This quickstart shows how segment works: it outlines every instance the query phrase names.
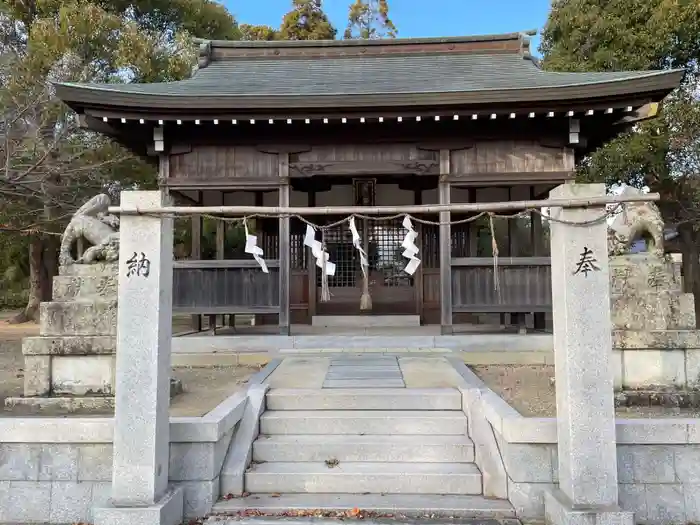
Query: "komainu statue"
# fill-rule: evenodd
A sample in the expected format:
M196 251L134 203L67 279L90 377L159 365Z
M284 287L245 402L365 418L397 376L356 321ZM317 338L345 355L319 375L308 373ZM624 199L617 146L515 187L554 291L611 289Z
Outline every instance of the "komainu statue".
M107 212L111 202L109 196L105 194L101 194L92 198L79 209L73 216L62 236L59 260L60 265L68 265L76 263L90 264L99 261L113 262L118 260L119 254L119 218ZM92 245L76 260L72 259L71 251L73 243L82 237Z
M608 248L610 256L618 256L629 252L632 242L641 239L647 234L653 242L650 252L659 257L664 256L664 224L659 210L654 202L630 202L623 204L621 211L613 220L608 229ZM641 191L632 187L626 187L620 195L642 195Z

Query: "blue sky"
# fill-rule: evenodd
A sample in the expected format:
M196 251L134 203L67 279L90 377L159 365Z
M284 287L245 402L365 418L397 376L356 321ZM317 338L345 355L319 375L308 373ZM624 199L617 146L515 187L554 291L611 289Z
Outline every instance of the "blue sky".
M546 20L551 0L390 0L390 14L399 31L399 37L423 37L456 36L515 32L530 29L541 29ZM240 23L263 24L278 27L284 13L288 11L292 0L223 0L224 4ZM323 5L333 24L341 32L346 26L348 7L352 0L324 0ZM532 49L535 53L539 39L534 39Z

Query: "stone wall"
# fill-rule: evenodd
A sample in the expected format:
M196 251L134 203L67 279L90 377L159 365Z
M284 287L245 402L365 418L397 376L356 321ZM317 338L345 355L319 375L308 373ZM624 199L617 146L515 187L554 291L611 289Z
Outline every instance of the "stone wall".
M521 415L492 391L468 369L463 366L457 368L467 384L462 390L464 410L469 420L470 436L475 443L478 464L484 476L484 490L494 496L508 498L515 509L518 517L524 521L542 521L544 517L544 490L555 487L558 482L557 423L555 418L528 418ZM654 525L677 525L700 522L700 419L620 419L616 420L617 462L620 506L625 510L635 512L636 523ZM485 431L479 417L488 424ZM493 446L489 445L490 438L496 442ZM504 494L498 495L502 485ZM489 456L479 458L479 454Z
M109 418L2 418L0 422L0 522L43 523L63 523L92 522L92 508L105 505L110 497L112 473L112 440L113 420ZM184 486L184 511L187 518L201 517L208 513L219 496L219 474L246 404L246 394L231 396L213 411L201 418L183 417L171 419L170 429L171 435L169 469L169 478L172 484Z
M35 443L11 443L1 442L0 447L0 522L25 522L58 523L92 522L92 507L105 505L110 497L112 470L112 443L55 444ZM170 473L169 478L173 485L184 486L185 516L191 518L205 516L219 496L219 474L234 431L232 428L216 442L190 442L170 443ZM76 419L71 421L73 428L67 432L79 433L84 420Z
M643 443L617 443L617 453L620 506L625 510L634 512L637 523L659 525L697 523L700 519L700 474L697 467L700 461L700 441L659 443L645 439ZM554 487L558 480L557 453L556 443L520 443L508 442L500 435L496 434L508 478L508 497L521 519L540 519L544 517L543 489ZM651 422L649 426L656 426L660 432L666 429L667 422ZM631 423L618 421L618 428Z
M91 522L93 507L105 505L111 496L114 422L112 418L9 418L0 418L0 522L43 523L64 523ZM220 477L226 458L232 456L248 457L258 430L245 429L241 423L252 395L256 404L264 403L265 381L282 360L274 359L248 381L248 390L232 395L203 417L170 417L169 482L184 489L184 514L186 518L204 517L220 496ZM241 467L241 475L247 465L247 459Z
M79 444L0 443L0 522L30 522L70 523L82 521L91 522L91 510L94 505L104 504L109 499L111 483L111 444Z

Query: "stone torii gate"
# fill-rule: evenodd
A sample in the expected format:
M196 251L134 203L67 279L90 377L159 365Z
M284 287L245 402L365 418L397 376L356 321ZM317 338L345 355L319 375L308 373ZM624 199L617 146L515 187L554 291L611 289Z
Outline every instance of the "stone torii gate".
M545 495L547 521L555 525L602 523L631 524L634 516L618 507L618 490L612 372L609 362L612 353L606 203L658 200L658 195L607 197L604 184L565 184L551 191L550 200L531 204L550 207L551 218L553 313L558 434L559 487ZM168 486L169 400L172 307L173 237L173 214L184 213L182 209L167 207L158 191L122 192L120 213L121 223L119 255L118 318L113 476L111 505L94 510L95 525L114 525L126 523L175 525L183 519L183 489ZM240 214L246 211L231 207L219 213ZM479 206L501 211L497 202ZM217 210L193 209L187 213L211 213ZM293 213L297 210L288 208L278 213ZM513 207L519 203L499 203ZM378 208L373 213L389 212Z

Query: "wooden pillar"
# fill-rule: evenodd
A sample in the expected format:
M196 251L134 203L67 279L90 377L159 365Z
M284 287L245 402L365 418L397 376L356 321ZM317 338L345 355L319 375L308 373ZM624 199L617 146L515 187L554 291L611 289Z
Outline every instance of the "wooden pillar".
M508 219L507 222L508 229L507 233L508 237L508 257L516 257L520 255L519 249L521 241L519 237L519 230L516 223L517 219ZM517 326L519 333L526 333L526 326L525 313L521 312L510 312L511 325ZM509 186L507 189L509 202L513 200L513 187Z
M421 324L423 320L423 298L424 294L423 287L423 263L418 268L414 275L414 286L415 308L416 313L419 317ZM414 228L418 231L418 236L416 240L416 244L419 250L419 257L423 259L422 252L423 248L422 244L423 236L423 225L419 224L414 224ZM422 189L414 189L414 205L423 205L422 194Z
M531 229L530 227L531 237L530 241L532 249L532 253L534 257L542 256L544 253L543 247L544 247L543 239L542 216L536 213L531 213ZM536 330L546 330L546 314L543 312L533 312L533 328ZM529 198L535 201L535 187L531 185Z
M477 257L477 249L478 233L475 222L470 222L467 226L467 250L466 257ZM467 190L467 203L476 203L476 188L470 186Z
M217 260L224 260L224 253L225 231L226 223L222 220L217 220L216 227L216 256ZM220 204L223 206L225 203L225 195L222 190Z
M543 247L544 247L543 236L542 219L541 215L533 212L531 215L531 237L530 241L531 243L533 256L543 256L544 252ZM531 185L529 196L530 200L535 200L535 187Z
M257 234L258 244L260 246L266 246L265 239L266 233L264 229L266 225L264 224L263 219L257 218L258 219L253 219L248 223L251 233ZM254 202L254 206L259 207L264 206L264 192L257 190L253 191ZM257 326L265 324L265 314L252 314L251 326Z
M445 335L452 334L453 330L452 317L452 286L451 263L451 228L449 223L452 214L448 211L444 211L439 214L440 221L439 234L440 255L439 259L440 263L440 290L441 312L441 333ZM439 204L449 204L451 196L450 193L450 183L443 178L450 173L450 150L444 149L440 151L440 163L439 200Z
M282 335L290 335L290 221L289 217L279 218L279 330ZM289 171L289 153L279 153L279 173L280 177L279 196L279 207L288 207L290 200Z
M316 315L317 307L317 277L315 260L311 253L311 248L304 247L307 253L308 290L308 321L311 325L313 317ZM308 207L316 207L316 190L309 190L307 199Z
M190 258L194 260L201 260L201 244L202 222L202 215L194 215L191 219L191 247ZM199 332L202 330L202 316L198 314L191 315L192 327L193 330ZM197 204L201 206L202 204L202 192L197 190Z
M216 260L224 260L224 253L225 229L226 223L222 220L217 220L216 225ZM216 332L217 321L218 317L217 315L209 315L209 327L212 332ZM220 200L222 207L225 203L225 195L222 190ZM225 314L222 318L222 324L224 324Z

